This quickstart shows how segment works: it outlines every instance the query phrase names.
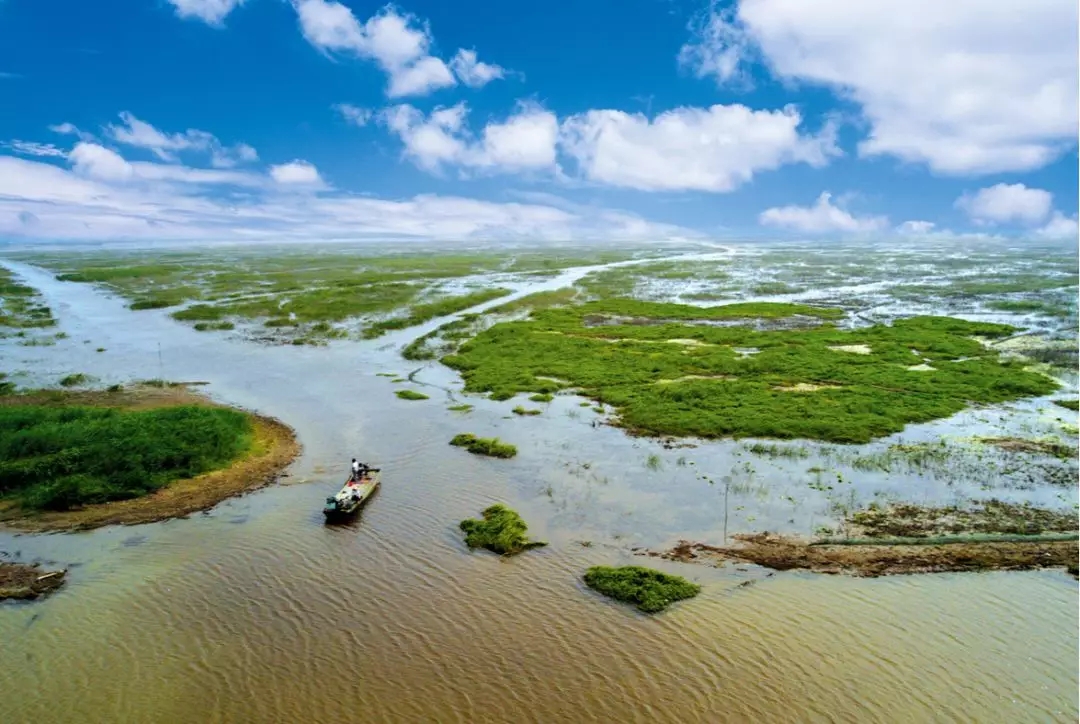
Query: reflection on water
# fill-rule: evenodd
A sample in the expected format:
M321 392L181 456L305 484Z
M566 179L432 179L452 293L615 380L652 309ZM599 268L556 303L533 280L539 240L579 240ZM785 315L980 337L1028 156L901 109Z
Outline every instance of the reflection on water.
M260 348L194 332L154 312L133 314L88 287L37 279L71 337L52 348L3 348L9 364L48 379L69 371L86 371L109 382L144 376L208 380L211 395L281 417L297 429L305 452L282 483L184 520L74 535L0 536L0 549L74 565L67 587L43 603L0 606L0 722L281 722L876 721L1075 721L1077 716L1077 586L1062 573L941 575L872 580L659 564L706 584L702 596L651 619L601 599L581 586L580 573L591 564L628 562L627 547L689 532L715 535L718 515L702 503L709 486L670 462L663 475L648 476L640 463L652 449L609 429L591 429L588 414L570 418L571 399L534 420L503 419L510 407L482 401L470 416L444 412L441 393L422 403L398 402L391 383L373 373L410 369L384 345L339 344L327 349ZM552 546L511 560L466 551L454 526L496 500L509 501ZM319 505L354 453L383 468L383 488L355 523L324 527ZM514 461L486 461L446 445L452 433L466 431L514 438L522 452ZM452 374L433 366L420 378L451 391L457 386ZM688 457L733 456L732 446L684 451ZM656 482L671 479L671 504Z

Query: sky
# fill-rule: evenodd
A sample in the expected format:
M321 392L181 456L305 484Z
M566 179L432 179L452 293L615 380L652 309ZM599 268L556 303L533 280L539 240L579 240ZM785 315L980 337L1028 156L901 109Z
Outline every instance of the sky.
M460 240L610 241L971 237L1077 238L1078 176L1078 13L1076 0L596 0L580 1L409 0L400 4L339 0L0 0L0 242Z

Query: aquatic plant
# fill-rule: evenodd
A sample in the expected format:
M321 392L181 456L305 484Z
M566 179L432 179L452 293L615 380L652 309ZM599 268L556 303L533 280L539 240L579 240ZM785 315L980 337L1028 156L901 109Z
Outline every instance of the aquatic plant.
M759 443L748 445L747 450L753 454L761 456L776 458L803 459L809 457L809 450L802 446L789 446L773 444Z
M542 411L537 409L529 409L519 405L512 409L512 411L515 415L524 416L534 416L542 414Z
M79 505L138 497L178 479L191 477L229 463L249 447L251 426L247 415L232 410L194 406L185 406L137 411L81 406L12 405L0 407L0 495L28 509L65 510Z
M648 470L656 471L662 468L662 461L659 455L654 453L649 455L646 459L645 466Z
M517 449L514 445L502 442L497 438L480 438L470 433L457 434L450 442L450 445L463 447L473 454L499 458L511 458L517 455Z
M194 325L194 329L197 331L224 331L233 330L235 327L234 323L227 321L221 322L199 322Z
M83 373L73 373L64 377L59 380L59 385L63 387L73 387L86 384L90 380L89 376Z
M532 548L546 546L546 542L530 541L527 535L527 526L519 514L502 504L495 504L482 511L482 519L467 519L460 522L459 528L466 533L465 541L469 548L483 548L505 556L514 555Z
M53 326L56 322L49 307L44 303L38 291L32 287L15 281L15 277L7 268L0 267L0 327L23 329L43 328Z
M469 412L473 410L474 406L470 404L461 404L455 405L447 407L448 411L459 412Z
M603 566L596 566L588 569L584 576L584 581L586 585L604 595L617 600L634 604L639 610L649 613L659 612L676 601L692 598L700 592L701 587L680 577L663 573L652 569L636 566L611 567Z
M490 288L463 295L445 297L431 302L415 305L410 308L406 316L393 318L377 322L364 329L363 336L367 339L376 338L391 330L403 329L421 324L437 317L446 316L500 297L510 294L510 290L503 288Z
M554 398L553 394L547 393L537 393L529 397L530 401L541 403L551 402Z
M1057 399L1053 401L1055 405L1074 411L1080 410L1080 400L1072 399Z
M416 401L429 399L429 396L409 389L395 390L395 395L400 399Z
M441 362L459 371L469 392L488 393L493 400L508 399L519 393L547 393L575 387L581 395L615 408L616 424L638 434L707 437L802 438L858 444L902 430L906 424L947 417L974 403L992 403L1052 392L1058 384L1045 376L1025 370L1023 362L1004 360L971 337L1002 337L1012 333L1013 327L940 317L916 317L860 329L837 329L826 322L843 315L842 310L775 303L733 304L709 308L615 299L535 311L529 320L498 323L462 345L456 354L443 357ZM922 357L935 371L914 373L908 369ZM853 354L843 350L856 346L869 348L872 354ZM750 356L737 355L735 348L756 348L760 352ZM810 320L817 326L794 329Z

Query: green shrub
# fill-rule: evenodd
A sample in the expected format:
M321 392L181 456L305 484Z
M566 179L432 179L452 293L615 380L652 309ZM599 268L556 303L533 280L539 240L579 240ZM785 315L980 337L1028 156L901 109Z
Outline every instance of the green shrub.
M584 578L586 585L602 594L620 601L632 603L643 612L651 613L661 611L673 602L694 597L700 592L701 587L682 578L639 566L626 566L620 567L594 566L586 572Z
M466 544L471 548L485 548L501 555L513 555L531 548L545 546L545 542L529 541L527 534L527 526L518 513L501 504L495 504L482 511L482 520L472 519L463 520L459 525L460 529L466 533Z
M517 455L517 448L513 445L501 442L498 438L479 438L470 433L463 433L455 436L450 442L451 445L466 448L470 453L492 457L503 458L511 458Z

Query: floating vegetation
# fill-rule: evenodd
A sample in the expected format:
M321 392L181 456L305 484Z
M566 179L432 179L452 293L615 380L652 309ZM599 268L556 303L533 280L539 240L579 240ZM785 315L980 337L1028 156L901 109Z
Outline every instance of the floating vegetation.
M416 401L429 399L428 395L409 389L395 390L395 394L398 398L406 400Z
M519 405L513 408L512 411L515 415L524 416L536 416L542 414L542 411L538 409L529 409Z
M1057 399L1053 400L1054 404L1069 410L1076 411L1080 410L1080 400L1072 399Z
M809 451L806 447L798 446L799 447L762 443L758 442L747 446L747 450L753 454L766 457L777 458L802 459L809 457Z
M584 576L585 584L600 593L616 600L633 604L640 610L647 613L659 612L672 603L694 597L700 592L701 587L678 576L670 575L651 569L638 566L609 567L605 566L596 566L589 569Z
M982 437L975 440L1012 452L1018 452L1049 455L1062 460L1077 460L1078 453L1077 449L1058 440L1051 438L1034 439L1011 437Z
M659 455L654 453L649 455L646 459L645 463L645 467L650 470L655 471L662 469L662 460Z
M1051 393L1058 383L1027 369L1021 360L1006 360L971 337L997 338L1012 334L1013 327L941 317L916 317L864 328L840 330L826 323L843 315L840 309L773 303L744 303L705 308L683 305L615 299L536 311L529 320L498 323L441 360L461 373L469 392L489 393L492 399L508 399L519 393L552 393L564 386L616 410L615 423L636 434L715 437L800 438L858 444L902 430L907 424L947 417L974 403L986 404ZM911 374L912 349L936 369L932 374ZM760 351L748 357L735 352L749 347ZM672 344L670 340L694 340L695 345Z
M529 549L548 545L544 542L528 540L527 526L519 514L502 504L495 504L482 511L482 520L467 519L460 522L459 528L466 533L465 541L469 548L483 548L505 556L514 555Z
M474 409L474 405L464 403L462 404L454 405L447 408L449 411L466 413L471 411Z
M418 325L440 316L446 316L500 297L510 294L510 290L502 288L491 288L463 295L447 297L430 302L411 306L406 316L379 321L365 328L363 335L366 339L376 338L391 330L396 330Z
M547 393L537 393L529 397L529 400L535 402L540 403L544 403L551 402L554 398L553 394Z
M517 449L514 445L502 442L497 438L480 438L470 433L463 433L455 436L449 443L454 446L463 447L471 453L490 457L503 458L511 458L517 455Z
M765 282L757 285L752 288L753 294L761 296L794 294L806 291L804 288L792 286L783 282Z
M199 322L194 325L194 329L197 331L227 331L235 329L235 325L233 322L225 321L220 322Z
M84 385L90 381L90 377L83 373L73 373L64 377L59 380L59 385L63 387L74 387Z

